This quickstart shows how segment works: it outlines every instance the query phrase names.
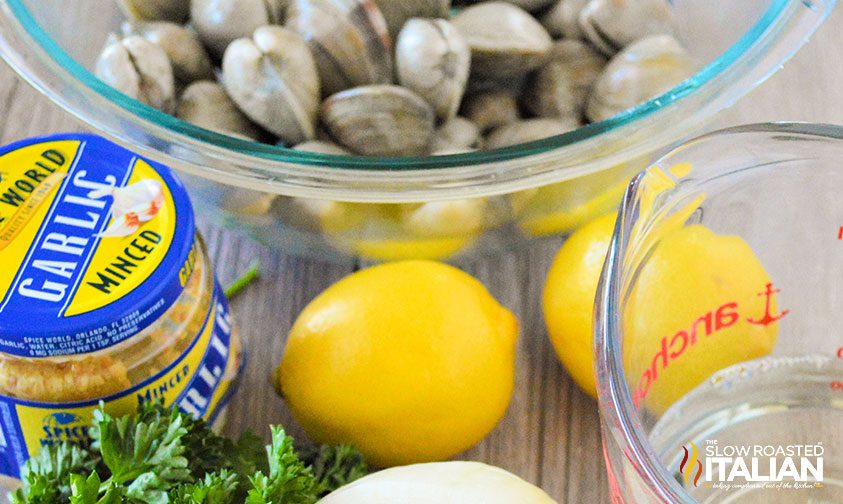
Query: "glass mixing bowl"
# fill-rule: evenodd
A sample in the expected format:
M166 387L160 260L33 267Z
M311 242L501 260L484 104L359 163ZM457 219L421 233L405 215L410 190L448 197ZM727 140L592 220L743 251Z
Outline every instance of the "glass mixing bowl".
M377 261L411 257L442 258L509 247L537 237L567 233L588 219L615 207L630 176L646 167L659 154L697 131L714 113L730 105L770 75L802 45L832 9L835 0L670 0L678 20L679 37L698 62L708 62L697 74L662 95L614 117L565 134L504 149L438 157L412 158L346 157L305 153L225 136L193 126L129 98L100 82L90 71L109 33L118 29L122 17L114 0L0 0L0 48L6 61L39 90L91 128L145 155L180 170L200 214L249 233L252 237L290 253L308 253L322 257L356 255Z

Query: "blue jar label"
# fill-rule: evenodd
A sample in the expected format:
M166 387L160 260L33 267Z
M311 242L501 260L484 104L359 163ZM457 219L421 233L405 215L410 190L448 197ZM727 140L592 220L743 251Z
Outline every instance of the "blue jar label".
M0 474L19 479L22 465L43 446L66 441L82 441L88 438L87 428L100 401L104 402L107 411L115 416L133 413L139 404L148 401L163 401L166 406L176 405L185 412L213 423L233 391L237 374L242 364L238 346L232 335L232 329L227 302L219 286L215 286L213 299L201 329L186 350L160 372L123 392L105 398L75 403L43 403L0 396Z
M189 274L183 274L195 252L193 240L195 229L192 208L184 188L168 168L140 157L98 136L79 134L68 134L16 143L0 150L0 265L0 341L0 352L25 357L44 357L90 353L120 343L149 326L180 297Z

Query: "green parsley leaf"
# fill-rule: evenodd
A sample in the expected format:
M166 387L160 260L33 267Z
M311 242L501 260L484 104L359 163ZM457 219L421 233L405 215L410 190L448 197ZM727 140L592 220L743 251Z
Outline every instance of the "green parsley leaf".
M86 449L75 444L65 443L43 446L36 456L32 457L23 467L21 478L30 484L10 495L10 501L17 504L48 502L52 504L69 502L71 491L68 479L71 473L87 473L93 470L99 462L99 458Z
M137 414L114 418L105 412L102 404L94 414L90 434L93 440L90 447L80 447L66 442L45 448L23 468L24 487L8 495L13 504L227 504L244 502L248 504L314 504L321 496L364 475L368 470L360 453L347 446L323 447L311 450L302 460L295 449L293 440L281 427L272 427L272 443L265 447L259 437L246 433L236 443L214 433L206 422L197 420L175 408L165 408L160 403L140 404Z
M269 469L266 446L262 438L249 431L245 431L234 445L235 452L233 458L233 469L241 475L252 475L259 471L266 473Z
M59 486L42 475L36 474L26 480L25 486L9 494L9 501L13 504L52 504L58 502L68 502L61 492Z
M308 450L300 450L304 453L300 456L311 468L317 483L317 496L324 496L341 487L361 478L369 473L369 468L362 454L349 445L322 445L317 448Z
M252 488L248 493L245 504L311 504L317 501L316 490L316 481L311 470L298 458L293 445L293 439L287 435L281 427L272 427L272 443L267 449L269 465L269 477L261 471L250 478Z
M121 487L112 482L106 488L104 495L97 502L97 504L121 504L125 503L125 499L123 497L123 487Z
M138 416L140 421L145 423L160 422L171 423L177 415L185 432L181 439L184 450L183 456L188 460L188 467L193 478L199 479L222 468L230 468L235 466L236 448L230 440L216 434L204 420L197 419L176 409L166 408L159 402L147 402L139 406Z
M93 446L100 450L103 461L111 473L111 481L119 485L131 482L146 473L154 471L156 479L153 483L147 475L144 485L153 485L163 490L176 482L189 481L190 477L187 460L183 455L185 449L181 441L187 431L182 425L183 415L174 410L169 418L161 418L148 422L141 421L140 416L126 416L116 419L104 411L102 406L94 412L94 425L90 432L95 441Z
M103 484L97 472L93 471L86 480L84 476L77 474L70 475L68 479L71 490L71 495L69 499L70 504L121 504L124 502L123 495L123 488L113 483L108 483L103 490ZM104 496L100 496L104 491Z
M92 472L87 479L83 476L79 474L71 474L69 480L71 491L70 504L96 504L99 498L100 486L102 482L99 476L96 472Z
M169 504L228 504L232 502L238 485L238 475L231 471L223 469L218 473L206 474L204 479L193 484L180 486L170 492L169 499Z

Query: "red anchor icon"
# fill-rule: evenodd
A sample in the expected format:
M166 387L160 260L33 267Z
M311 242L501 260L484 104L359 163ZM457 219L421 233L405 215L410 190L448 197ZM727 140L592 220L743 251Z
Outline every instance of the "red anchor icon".
M761 325L766 326L781 319L789 313L789 310L784 310L777 315L770 314L771 304L771 299L774 294L781 292L780 289L774 289L772 283L768 283L766 286L766 291L758 293L758 296L766 296L765 313L761 319L757 319L747 318L747 322L754 325Z

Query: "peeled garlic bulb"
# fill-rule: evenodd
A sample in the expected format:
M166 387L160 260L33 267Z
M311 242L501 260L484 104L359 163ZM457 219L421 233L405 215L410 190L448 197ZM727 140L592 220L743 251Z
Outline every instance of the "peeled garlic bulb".
M389 469L372 474L343 487L320 500L318 504L544 504L557 504L546 493L505 470L476 462L443 462L412 465Z

